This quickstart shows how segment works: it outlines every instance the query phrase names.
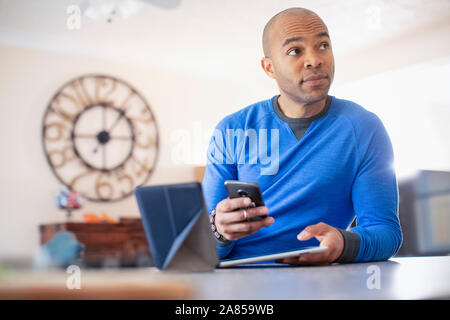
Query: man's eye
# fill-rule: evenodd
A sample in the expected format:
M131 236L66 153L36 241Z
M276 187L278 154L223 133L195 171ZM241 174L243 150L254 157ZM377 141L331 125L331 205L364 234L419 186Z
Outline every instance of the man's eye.
M295 55L299 54L301 51L300 49L296 48L291 50L288 52L288 55L292 56Z
M329 48L329 44L327 43L322 43L320 47L320 48L324 48L325 49Z

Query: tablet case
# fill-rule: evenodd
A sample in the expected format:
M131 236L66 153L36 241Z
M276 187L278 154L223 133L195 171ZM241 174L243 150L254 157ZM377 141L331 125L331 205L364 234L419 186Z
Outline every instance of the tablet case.
M134 191L141 215L144 229L155 266L161 270L167 270L197 272L201 272L214 270L219 261L207 213L205 208L201 186L198 182L169 185L138 187Z

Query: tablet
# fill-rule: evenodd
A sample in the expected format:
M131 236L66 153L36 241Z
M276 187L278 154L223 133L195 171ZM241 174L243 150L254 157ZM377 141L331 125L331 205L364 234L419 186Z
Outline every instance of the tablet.
M273 260L281 259L286 258L296 257L307 254L324 252L329 248L325 246L317 247L307 247L297 250L278 253L259 256L250 257L246 258L237 258L225 259L221 260L218 266L221 267L229 267L244 264Z

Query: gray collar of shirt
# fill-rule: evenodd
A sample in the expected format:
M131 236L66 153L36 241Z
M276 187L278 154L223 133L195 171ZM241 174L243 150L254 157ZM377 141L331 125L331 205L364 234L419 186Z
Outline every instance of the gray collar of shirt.
M327 98L325 106L319 113L311 117L307 118L292 118L288 117L284 114L281 112L278 102L278 98L281 96L279 95L273 99L273 107L274 111L280 119L286 122L290 123L294 123L298 125L300 125L309 126L311 122L316 120L320 118L326 114L330 106L332 99L332 97L328 95Z
M279 95L273 99L273 107L274 111L279 118L283 121L287 123L296 137L299 142L312 122L324 116L328 111L332 100L332 96L328 96L325 106L319 113L311 117L307 118L291 118L282 113L279 106L278 101Z

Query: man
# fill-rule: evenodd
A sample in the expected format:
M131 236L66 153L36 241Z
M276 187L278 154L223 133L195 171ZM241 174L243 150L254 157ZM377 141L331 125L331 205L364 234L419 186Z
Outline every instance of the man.
M280 94L270 99L252 105L224 118L216 127L208 151L208 160L202 186L208 211L213 213L219 254L221 258L236 258L296 249L312 245L328 246L328 251L277 261L292 264L326 264L337 262L384 260L394 255L401 245L402 234L398 218L398 194L396 177L393 168L393 152L391 142L383 125L377 116L355 103L328 95L335 68L329 33L322 19L313 12L302 8L291 8L278 13L267 24L263 33L263 48L265 57L261 61L262 68L268 76L276 80ZM243 209L249 207L249 198L228 199L223 184L225 180L239 180L259 183L265 203L263 207ZM249 218L269 214L261 221L248 221ZM357 227L347 230L356 215Z

